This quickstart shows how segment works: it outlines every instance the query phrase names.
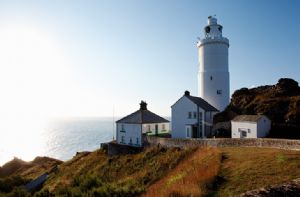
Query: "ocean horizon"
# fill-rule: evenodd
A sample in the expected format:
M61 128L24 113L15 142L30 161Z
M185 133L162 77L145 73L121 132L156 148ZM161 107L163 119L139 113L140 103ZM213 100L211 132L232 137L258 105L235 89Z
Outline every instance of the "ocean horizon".
M30 135L24 135L20 136L14 135L14 131L11 131L10 135L2 136L0 137L4 140L0 143L0 166L11 160L15 157L27 161L33 160L36 156L45 156L50 157L64 161L71 159L77 152L88 151L92 151L98 149L101 143L110 141L113 139L115 126L115 121L119 118L107 117L84 117L82 118L72 117L70 118L55 118L48 121L44 124L42 128ZM24 132L26 134L26 128Z
M15 157L29 162L38 156L45 156L65 161L70 159L77 154L75 152L89 151L93 151L99 148L101 143L111 141L115 136L115 121L122 117L72 117L68 118L53 118L43 124L43 126L34 132L27 132L32 134L26 136L26 128L25 127L23 135L18 134L18 131L11 131L9 135L1 136L0 151L0 166L11 160ZM165 117L169 120L170 120L170 117Z

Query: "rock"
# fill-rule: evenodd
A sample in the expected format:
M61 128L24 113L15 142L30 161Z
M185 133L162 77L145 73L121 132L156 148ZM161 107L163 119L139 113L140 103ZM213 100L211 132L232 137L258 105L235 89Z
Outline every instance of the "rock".
M291 79L285 78L281 78L276 85L259 86L259 87L249 89L247 88L242 88L234 92L232 96L231 101L228 107L222 112L215 115L214 120L214 125L220 122L224 122L232 120L235 116L245 114L251 115L256 114L262 114L266 115L271 119L273 124L287 124L287 126L300 127L300 88L297 81ZM300 137L300 129L297 135Z
M242 194L236 196L239 197L274 197L278 196L291 197L296 197L300 196L300 178L299 178L287 183L281 185L277 185L271 186L265 188L261 188L256 190L248 191Z

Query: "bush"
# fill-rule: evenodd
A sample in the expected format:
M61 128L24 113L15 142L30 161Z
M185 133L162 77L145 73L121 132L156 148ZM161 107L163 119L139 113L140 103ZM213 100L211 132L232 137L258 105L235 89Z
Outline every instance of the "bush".
M50 192L49 191L48 189L44 189L40 191L36 193L35 193L34 197L52 197L55 195Z
M9 197L29 197L31 196L30 193L25 190L25 188L21 187L16 187L6 196Z
M29 182L30 181L19 176L14 176L12 177L4 178L0 179L0 192L7 193L11 192L14 188L15 187L17 187L25 184Z

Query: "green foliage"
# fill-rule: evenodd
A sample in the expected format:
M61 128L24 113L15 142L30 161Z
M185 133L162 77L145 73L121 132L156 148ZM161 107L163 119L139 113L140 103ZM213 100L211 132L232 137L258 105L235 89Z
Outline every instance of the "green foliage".
M41 190L40 191L35 193L34 196L35 197L52 197L55 195L48 191L50 190L47 189L43 189Z
M279 154L276 156L277 162L282 163L280 162L285 162L287 160L287 156L283 154Z
M19 176L11 176L13 177L1 178L0 181L0 192L4 193L8 193L12 191L14 187L17 187L25 184L29 182L30 181Z
M31 195L30 193L25 190L25 188L21 187L15 187L11 192L6 195L8 197L30 197Z

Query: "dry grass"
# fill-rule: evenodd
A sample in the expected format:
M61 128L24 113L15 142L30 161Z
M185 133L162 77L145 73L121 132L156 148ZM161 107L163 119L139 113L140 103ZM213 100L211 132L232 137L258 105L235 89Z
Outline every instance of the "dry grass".
M214 148L202 148L204 149L199 149L188 158L182 162L173 170L165 177L157 182L151 186L143 196L150 196L148 197L157 196L202 196L207 194L208 190L207 186L211 185L218 173L220 166L221 160L221 156L220 151Z
M245 192L246 191L263 187L270 185L283 183L300 177L300 151L292 151L275 149L253 148L224 148L220 150L225 157L220 172L220 176L224 178L224 181L220 185L216 192L216 196L230 196Z
M36 157L33 161L27 162L23 161L19 159L15 158L4 165L0 169L0 178L4 178L10 176L21 176L22 178L29 179L34 179L46 172L50 171L52 168L62 163L62 161L61 161L47 157Z
M60 166L58 171L50 176L50 178L43 187L53 193L62 192L64 196L68 193L74 194L79 193L94 196L96 195L113 196L117 195L122 196L136 196L143 192L152 184L161 178L167 173L173 169L177 164L195 151L195 149L163 148L159 147L148 148L141 153L137 154L108 157L102 150L100 150L84 155L80 155ZM64 191L61 190L65 187Z

